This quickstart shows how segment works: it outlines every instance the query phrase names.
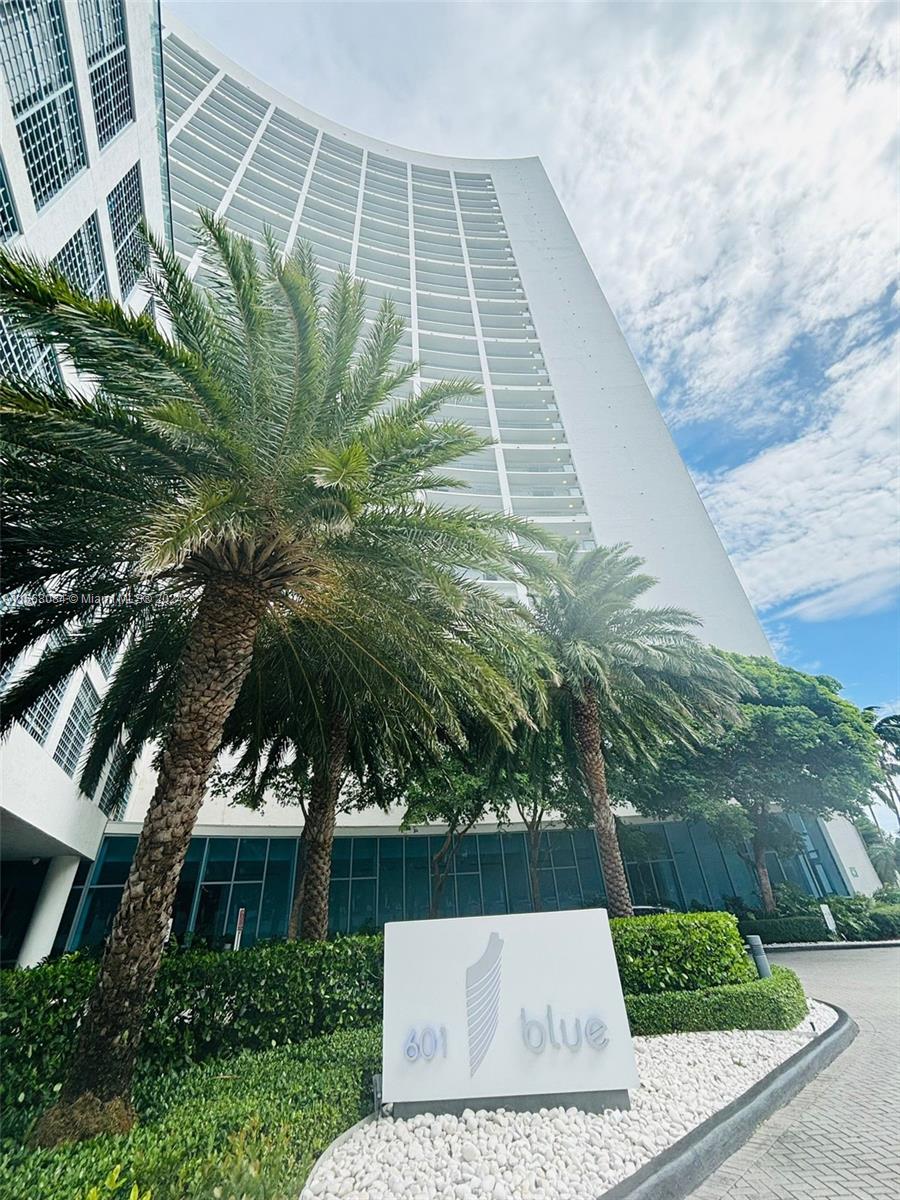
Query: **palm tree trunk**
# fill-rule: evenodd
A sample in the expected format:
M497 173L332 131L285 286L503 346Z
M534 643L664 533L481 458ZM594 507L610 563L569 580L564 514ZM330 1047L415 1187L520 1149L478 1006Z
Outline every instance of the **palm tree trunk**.
M306 840L308 824L306 820L299 839L294 894L288 921L287 940L295 941L299 938L300 923L303 903L306 865Z
M343 717L334 717L329 730L324 761L316 765L313 775L305 832L305 846L306 864L304 874L300 926L300 935L303 940L326 940L328 932L332 850L336 821L336 812L347 753L348 727Z
M768 915L775 912L777 907L766 861L766 844L761 834L758 830L753 836L753 852L754 866L764 910Z
M609 799L601 740L601 731L596 691L592 683L585 682L580 696L572 695L573 721L580 763L591 803L607 899L607 905L610 915L620 917L633 915L632 900L617 836L614 817Z
M225 723L248 673L264 602L261 592L243 580L215 577L206 583L183 658L173 721L163 749L156 788L146 816L130 871L79 1032L72 1061L58 1102L44 1114L35 1130L34 1141L43 1146L129 1128L135 1117L128 1098L147 1004L156 982L180 873Z

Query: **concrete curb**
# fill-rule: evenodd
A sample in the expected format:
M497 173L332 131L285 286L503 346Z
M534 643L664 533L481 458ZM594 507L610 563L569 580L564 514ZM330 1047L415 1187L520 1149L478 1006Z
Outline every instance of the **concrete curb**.
M841 942L787 943L763 944L763 948L767 955L771 953L778 953L816 951L868 949L879 948L895 948L900 947L900 940L883 940L879 941Z
M859 1029L846 1012L834 1005L830 1005L838 1015L837 1021L751 1088L626 1179L601 1195L597 1200L684 1200L711 1174L746 1142L760 1124L788 1102L855 1039Z

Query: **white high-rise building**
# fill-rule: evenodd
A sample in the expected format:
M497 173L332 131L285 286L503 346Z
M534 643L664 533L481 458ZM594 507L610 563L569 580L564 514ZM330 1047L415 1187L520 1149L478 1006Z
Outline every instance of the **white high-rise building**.
M466 160L409 151L347 130L274 92L173 20L164 44L172 213L176 248L186 264L201 268L192 235L198 207L206 207L255 240L269 227L286 250L303 238L311 244L325 277L341 266L368 281L369 313L388 295L407 321L406 354L421 362L422 381L463 375L480 383L484 393L445 410L496 441L493 448L465 461L458 473L470 487L450 500L519 515L588 546L629 541L659 581L653 601L685 607L700 616L709 642L748 654L770 654L764 634L539 160Z
M141 208L200 280L204 268L192 234L198 208L209 209L258 242L267 226L286 250L303 238L311 244L326 281L342 266L368 282L368 316L387 295L408 322L402 353L422 364L416 383L464 375L480 383L483 395L446 407L495 443L458 467L469 488L441 499L520 515L587 547L628 541L659 580L652 599L696 612L709 642L748 654L769 654L768 643L539 160L464 160L405 150L343 128L273 91L174 20L168 21L160 55L155 4L136 0L0 0L0 58L7 78L0 105L5 170L0 198L4 235L62 263L83 284L142 303L129 246ZM74 677L61 696L47 698L6 744L1 833L17 886L3 959L31 963L50 950L100 941L117 904L154 779L139 772L123 813L120 797L80 797L72 778L110 663ZM243 907L246 943L284 933L296 866L299 812L273 805L254 814L216 798L204 804L176 898L175 934L227 942ZM428 912L430 859L439 829L401 836L392 815L360 813L340 821L332 883L332 928L349 930ZM642 857L627 865L638 902L684 906L753 891L745 864L701 829L669 821L646 826ZM469 835L445 893L445 910L454 913L518 911L531 906L524 834L514 826ZM858 837L846 822L810 826L803 855L770 865L774 874L820 893L878 886ZM541 870L544 908L597 903L603 886L592 832L550 831ZM0 331L0 361L33 362L33 370L57 369L51 357L7 330Z

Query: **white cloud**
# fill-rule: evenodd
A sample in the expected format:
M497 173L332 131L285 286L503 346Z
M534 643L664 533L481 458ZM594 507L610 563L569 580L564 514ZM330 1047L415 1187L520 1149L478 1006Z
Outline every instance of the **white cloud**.
M814 620L870 611L886 606L900 587L898 461L897 342L888 338L855 351L828 372L829 381L821 405L825 420L797 440L772 448L730 472L701 481L701 492L752 598L761 608L782 607L782 613Z

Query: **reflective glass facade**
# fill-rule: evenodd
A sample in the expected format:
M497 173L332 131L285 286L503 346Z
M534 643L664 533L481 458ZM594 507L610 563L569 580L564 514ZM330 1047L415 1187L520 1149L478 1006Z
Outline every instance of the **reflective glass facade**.
M246 911L242 945L285 937L294 885L299 842L295 837L221 837L194 837L178 887L173 916L173 935L180 941L223 947L232 945L239 909ZM334 843L330 905L330 931L335 934L377 930L390 921L427 918L431 907L431 859L442 843L440 835L338 836ZM634 904L682 909L721 906L724 899L738 895L751 905L757 902L752 874L745 860L731 849L720 847L705 824L667 823L627 824L621 838ZM528 840L521 830L471 834L464 839L440 897L438 916L462 916L533 911ZM94 864L80 870L57 942L57 951L101 944L115 913L137 841L136 836L108 835ZM588 830L554 830L543 833L539 859L541 906L544 910L583 908L604 903L605 893L594 834ZM818 825L806 830L807 851L790 859L768 858L774 884L788 881L815 895L846 891Z

